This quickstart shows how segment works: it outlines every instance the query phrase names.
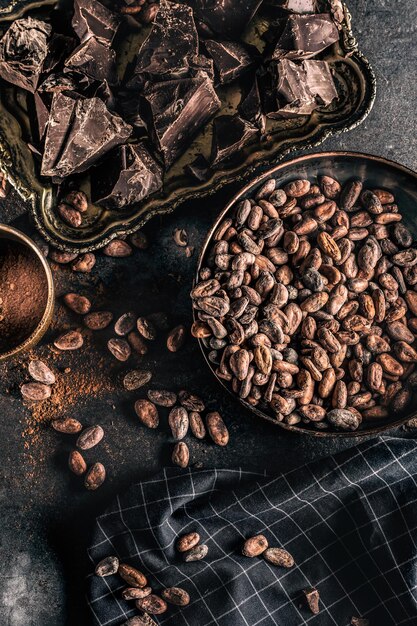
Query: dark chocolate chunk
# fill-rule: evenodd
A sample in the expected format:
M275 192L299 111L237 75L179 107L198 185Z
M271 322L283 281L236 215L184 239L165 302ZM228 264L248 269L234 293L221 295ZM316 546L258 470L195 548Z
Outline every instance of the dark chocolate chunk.
M214 66L213 59L207 57L201 54L199 54L191 59L190 66L193 70L197 71L199 70L204 71L207 73L211 80L214 80L215 73L214 72Z
M74 14L72 20L72 27L82 43L93 36L102 42L110 46L113 40L121 21L120 17L96 0L74 0Z
M118 116L111 113L99 97L85 98L59 93L54 93L46 135L44 152L41 170L41 175L63 178L71 174L85 171L106 153L116 146L126 142L133 129Z
M334 43L339 40L339 32L332 18L329 14L318 14L314 15L293 15L289 16L284 30L278 41L272 56L273 59L284 59L297 60L308 59L318 54Z
M311 60L296 63L288 60L282 60L277 65L277 80L278 110L269 112L267 117L289 117L301 115L309 115L319 106L327 106L338 96L328 62Z
M43 74L48 74L53 71L64 62L64 61L77 46L77 41L74 37L70 37L57 33L53 33L48 44L48 53L42 68Z
M208 32L214 33L220 36L225 36L229 38L236 38L243 32L263 1L261 0L187 0L187 4L193 8L196 19L208 28Z
M319 4L318 0L267 0L267 4L280 8L286 11L301 14L315 13L319 12Z
M200 182L203 182L209 179L211 173L208 161L202 154L198 154L195 159L184 167L184 171L196 179Z
M0 77L15 85L31 92L35 92L48 52L48 44L51 33L51 26L42 21L30 18L15 20L0 41Z
M37 91L41 92L52 93L56 92L69 91L76 91L79 86L77 82L74 77L69 74L59 73L50 74L39 86Z
M205 40L205 46L207 51L213 59L215 68L219 83L223 84L231 82L239 77L253 67L254 61L254 55L257 51L256 48L246 46L239 42L234 42L210 40Z
M108 209L122 209L133 204L154 193L162 187L162 168L151 155L143 143L137 144L127 144L119 147L116 151L111 153L105 161L91 172L91 186L92 200Z
M227 115L223 115L215 118L213 122L213 138L211 160L212 166L232 156L251 140L259 131L254 125L236 115L232 116Z
M148 38L143 43L138 53L135 74L140 76L144 74L148 77L156 77L162 79L169 79L184 76L188 71L193 59L198 56L198 37L193 16L193 12L190 7L165 0L160 7Z
M262 109L262 106L257 77L255 80L251 88L245 97L241 101L238 107L238 112L241 117L250 122L259 128L262 134L265 132L266 121L266 117Z
M204 125L220 107L220 102L214 90L212 82L205 72L199 72L192 78L181 79L154 84L148 83L141 95L145 104L144 111L144 116L153 141L160 152L167 169L177 159L191 142L198 129Z
M118 81L116 67L116 54L114 50L94 37L91 37L76 48L66 61L65 66L70 69L84 74L93 80L106 81L111 85L115 85Z
M36 91L33 96L36 116L36 133L38 142L42 141L43 137L45 133L49 117L49 109L44 98Z

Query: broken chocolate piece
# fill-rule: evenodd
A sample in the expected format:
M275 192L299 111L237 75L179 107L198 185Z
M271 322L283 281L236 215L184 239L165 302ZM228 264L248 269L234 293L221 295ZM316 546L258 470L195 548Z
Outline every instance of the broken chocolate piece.
M206 159L203 154L198 154L195 159L184 167L184 171L188 174L192 176L200 182L203 182L209 179L211 173L208 161Z
M241 43L237 42L206 40L205 45L207 51L213 59L215 70L220 84L226 84L238 78L252 67L254 63L254 55L257 51L256 48L247 46Z
M102 4L96 0L74 0L74 14L72 20L72 26L75 32L78 36L81 42L85 42L88 39L93 36L110 47L122 19Z
M33 96L36 115L36 133L38 142L41 142L45 133L49 117L49 110L43 97L36 91Z
M212 165L215 165L224 160L232 156L252 139L259 131L254 125L248 122L237 115L231 116L227 115L223 115L215 118L213 122L213 138L211 158Z
M92 171L91 184L92 200L108 209L122 209L137 202L159 190L162 186L162 167L155 161L143 143L136 144L127 144L119 147L116 152L112 152L104 162Z
M66 61L65 66L70 69L84 74L93 80L106 81L111 85L115 85L118 81L117 77L116 62L116 55L115 51L94 37L91 37L76 48Z
M309 115L320 106L327 106L338 96L328 62L310 60L297 63L287 60L281 60L276 67L278 79L277 86L277 111L268 111L267 116L272 118L287 117L302 115Z
M179 79L156 84L148 83L141 95L144 103L144 116L153 141L160 152L167 169L177 159L191 142L198 129L205 124L220 107L220 102L214 90L212 82L205 72L197 72L194 78Z
M266 121L266 117L262 110L262 106L257 77L255 80L250 90L247 94L241 101L238 107L238 112L242 118L250 122L259 128L262 134L265 132Z
M157 77L161 79L177 78L186 74L192 62L198 56L198 37L191 7L164 0L159 9L149 35L142 45L138 53L135 74L140 76L144 74L148 77Z
M15 20L0 41L0 77L9 82L33 93L36 89L41 74L43 70L43 66L48 54L48 44L51 32L51 26L39 20L30 18Z
M214 71L214 66L213 59L207 57L201 54L199 54L191 59L190 66L193 70L197 71L201 70L206 72L213 82L215 74Z
M77 82L74 77L69 74L57 73L50 74L39 86L37 91L41 92L52 93L57 92L68 91L76 91L78 87Z
M318 14L314 15L293 15L289 16L284 30L278 41L272 56L273 59L282 59L299 60L308 59L318 54L334 43L339 40L339 32L332 18L329 14Z
M82 172L86 170L111 149L126 142L133 129L118 116L111 113L99 97L87 98L65 95L61 93L54 93L46 135L44 152L41 170L41 175L63 178L71 174Z
M319 4L318 0L268 0L267 4L275 7L280 8L286 11L300 14L317 13L319 12Z
M193 8L196 20L200 21L208 28L208 32L214 33L220 36L225 36L229 38L237 38L243 32L263 1L261 0L222 0L187 0L187 4Z
M75 38L56 33L53 33L48 45L48 53L42 68L43 74L48 74L64 62L65 59L70 55L77 45L77 41Z

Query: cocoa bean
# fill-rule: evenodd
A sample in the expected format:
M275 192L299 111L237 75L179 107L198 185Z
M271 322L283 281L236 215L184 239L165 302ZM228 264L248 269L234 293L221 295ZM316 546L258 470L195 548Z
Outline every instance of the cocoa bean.
M242 548L242 553L244 556L252 558L261 555L268 547L268 541L264 535L256 535L246 540Z
M226 446L229 441L229 433L226 426L218 412L209 412L206 417L206 421L208 432L213 441L217 445L222 446Z
M180 440L174 447L172 458L173 463L177 465L182 468L186 468L189 463L189 451L188 447L186 443Z
M39 360L31 360L28 366L28 371L31 377L36 381L43 384L47 385L51 385L55 383L56 379L55 375L49 367L43 361Z
M105 466L100 463L96 463L91 466L86 475L85 479L84 484L87 489L92 491L97 489L104 483L106 476Z
M294 566L295 562L293 556L289 552L282 548L272 548L274 547L265 549L262 555L265 560L271 564L280 567L290 568Z
M69 454L68 464L69 468L75 475L80 476L84 474L87 470L87 465L85 461L80 452L74 450Z
M97 425L86 428L79 436L76 443L77 447L83 450L87 450L92 448L96 446L103 439L104 435L104 431L102 427Z
M147 579L145 575L140 571L129 564L122 563L119 565L118 572L119 576L130 586L136 588L142 588L146 587L147 583Z
M108 341L107 344L109 350L114 357L118 360L123 362L128 360L131 354L131 348L128 342L124 339L113 338Z
M64 418L52 420L51 423L52 427L57 431L66 434L74 434L79 433L82 429L82 425L76 418Z
M68 293L62 298L67 307L76 313L82 315L88 314L91 308L91 304L90 300L86 297L75 293Z
M88 313L83 319L83 322L85 326L91 330L97 331L98 330L102 330L109 326L113 318L113 314L108 311L97 311Z
M186 552L190 550L199 544L200 540L200 535L194 531L193 533L189 533L184 535L180 537L176 544L176 550L182 553Z
M140 399L135 402L134 408L137 415L142 423L149 428L154 429L158 427L159 423L159 418L158 411L154 403L148 400L144 399Z
M98 563L95 569L95 574L100 577L105 577L116 574L119 568L119 559L115 556L111 556L105 558Z
M83 343L83 337L79 331L72 330L59 336L54 342L55 347L63 351L76 350L82 347Z

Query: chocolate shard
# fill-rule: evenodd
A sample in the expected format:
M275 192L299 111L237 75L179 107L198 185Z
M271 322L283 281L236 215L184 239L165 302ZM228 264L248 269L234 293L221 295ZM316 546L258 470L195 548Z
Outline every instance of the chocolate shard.
M122 209L138 202L159 190L163 183L163 170L159 163L153 158L143 142L136 144L125 144L113 151L104 162L92 170L91 185L92 200L107 209L116 210Z
M54 93L46 134L45 145L41 169L41 175L62 178L85 171L111 149L126 142L133 129L118 116L111 113L99 97L85 98L74 95L64 95L64 93Z
M263 112L259 89L258 80L256 77L251 88L244 98L243 97L238 107L238 112L241 117L258 127L262 134L265 132L266 122L266 117L264 112Z
M199 54L192 58L190 64L190 68L195 71L205 71L213 82L215 76L213 59L207 57L201 54Z
M232 82L253 67L255 61L254 57L257 51L256 48L247 46L239 42L234 42L210 40L205 40L205 47L213 60L215 69L219 84L224 84Z
M36 116L36 128L35 132L38 143L42 141L45 133L49 117L49 109L46 102L46 98L42 97L42 95L37 92L35 92L33 97Z
M309 60L296 63L288 60L282 60L276 65L277 79L278 110L269 112L267 116L272 118L283 117L290 117L302 115L309 115L320 106L327 106L338 96L329 64L324 61Z
M206 158L202 154L198 154L193 161L185 166L184 169L185 172L200 182L207 181L211 174L210 166Z
M15 20L0 41L0 77L6 81L33 93L36 89L48 54L48 45L51 33L51 26L42 21L30 18Z
M238 116L223 115L215 118L213 122L213 137L211 157L211 164L214 166L223 161L233 156L255 136L259 131L257 127Z
M61 65L77 46L77 41L74 37L70 37L57 33L53 33L48 44L48 53L42 68L43 74L48 74L54 71L57 67Z
M52 73L39 85L38 90L39 92L52 93L66 91L76 91L79 86L78 81L76 81L75 77L70 74L59 73Z
M65 66L71 70L74 70L83 74L94 80L101 81L106 81L111 85L116 85L118 81L116 66L116 54L114 50L94 37L90 37L89 39L79 45L73 52L65 62Z
M263 1L260 0L187 0L187 4L193 8L196 19L208 28L208 32L212 32L221 37L236 38L243 32Z
M192 62L198 55L198 37L193 16L193 12L190 7L165 0L162 1L148 38L143 43L138 53L135 71L135 75L145 75L149 78L164 80L180 77L186 75Z
M319 4L318 0L268 0L267 4L284 10L290 12L294 13L303 14L315 13L319 12Z
M121 21L121 17L96 0L74 0L74 14L72 20L72 27L82 43L93 36L106 45L110 46L115 36Z
M191 142L198 129L206 124L209 119L220 109L220 101L214 90L212 82L205 72L198 72L193 78L180 79L154 84L148 83L141 95L144 105L144 117L153 141L160 152L166 168L169 168Z
M288 17L286 25L278 41L272 56L274 60L282 59L299 60L308 59L318 54L339 40L339 32L332 18L329 14L317 14L315 15L292 15Z

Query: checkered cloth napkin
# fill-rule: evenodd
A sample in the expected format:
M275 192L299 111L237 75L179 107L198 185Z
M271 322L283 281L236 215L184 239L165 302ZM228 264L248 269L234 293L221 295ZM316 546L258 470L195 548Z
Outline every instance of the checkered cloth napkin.
M145 572L155 593L170 585L185 588L191 596L191 604L183 610L170 605L168 612L156 618L157 623L166 626L300 626L349 626L352 616L368 618L371 626L417 625L417 489L417 441L397 438L377 438L339 454L275 477L229 470L189 470L167 469L155 478L135 485L117 499L109 510L98 518L89 554L94 565L104 557L113 555ZM120 599L125 585L118 575L100 579L92 574L88 579L88 601L96 624L103 626L120 626L137 612L133 605ZM294 557L297 565L290 569L275 567L261 558L248 558L241 555L242 540L258 533L265 534L271 546L285 547ZM196 530L210 549L205 561L184 563L176 552L175 543L179 535ZM303 603L302 589L315 586L320 592L320 613L315 617Z

